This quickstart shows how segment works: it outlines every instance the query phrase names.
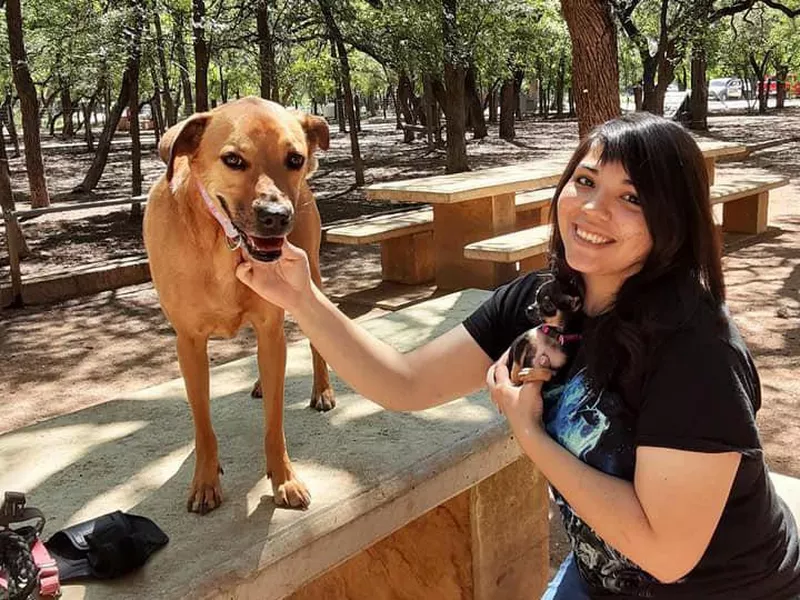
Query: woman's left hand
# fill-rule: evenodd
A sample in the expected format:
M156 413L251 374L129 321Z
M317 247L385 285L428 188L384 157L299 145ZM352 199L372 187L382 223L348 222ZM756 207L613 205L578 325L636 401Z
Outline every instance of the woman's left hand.
M486 381L492 400L497 406L501 413L505 415L514 431L518 431L520 427L529 427L533 425L541 428L543 405L540 385L527 383L522 386L516 386L512 383L506 363L506 355L490 367L487 373Z

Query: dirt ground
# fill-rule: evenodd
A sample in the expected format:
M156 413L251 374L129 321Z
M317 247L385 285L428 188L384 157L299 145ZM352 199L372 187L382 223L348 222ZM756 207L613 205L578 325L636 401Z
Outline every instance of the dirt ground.
M102 402L129 391L179 376L172 331L161 314L152 285L145 284L44 307L0 311L0 433ZM763 406L758 419L768 462L778 472L800 477L800 410L800 372L797 367L800 350L800 142L760 151L741 163L725 163L720 169L757 169L794 178L792 185L772 194L769 232L754 238L727 238L725 263L730 309L755 357L763 385ZM53 216L24 223L23 228L35 256L25 263L24 276L37 276L92 262L142 253L140 226L126 211L101 211L88 218ZM444 155L440 151L429 152L421 140L407 146L390 123L370 123L362 134L362 150L367 166L367 183L443 173ZM515 143L500 141L493 129L488 139L468 144L471 167L481 168L534 159L576 144L577 128L573 121L529 121L521 123ZM387 208L386 204L365 201L363 191L353 189L347 137L337 132L313 182L325 223ZM57 201L75 203L94 197L128 197L130 193L128 152L115 150L97 194L78 197L68 193L84 174L91 157L84 153L45 152L49 183ZM325 245L322 259L325 288L336 295L372 286L380 280L380 256L376 248ZM792 109L779 116L712 116L710 136L750 144L800 133L800 110ZM213 364L219 364L254 353L254 337L246 330L235 340L213 340L208 351ZM157 178L163 167L152 150L144 161L145 188ZM555 518L551 548L554 562L564 555L567 546ZM11 161L15 190L24 190L26 183L19 158ZM356 305L342 306L351 316L366 318L380 313ZM7 258L0 252L0 284L8 277ZM286 328L291 341L302 337L291 321ZM19 207L25 207L25 193L18 193Z

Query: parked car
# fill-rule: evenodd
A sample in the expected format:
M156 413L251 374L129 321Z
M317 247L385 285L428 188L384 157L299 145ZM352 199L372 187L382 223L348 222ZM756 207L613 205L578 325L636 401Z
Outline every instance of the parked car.
M743 94L742 89L743 87L741 79L728 77L713 79L709 82L709 98L716 99L722 101L730 99L741 99Z
M788 73L785 80L786 97L791 98L800 97L800 79L796 73ZM762 85L767 87L768 93L771 97L777 94L777 77L774 75L767 75L763 82L759 82L759 88L760 90Z

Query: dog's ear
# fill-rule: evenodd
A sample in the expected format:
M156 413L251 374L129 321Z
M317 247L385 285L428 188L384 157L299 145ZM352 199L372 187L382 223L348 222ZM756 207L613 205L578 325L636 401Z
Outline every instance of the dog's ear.
M315 148L319 148L323 150L328 150L330 137L328 124L324 118L312 115L302 115L300 119L309 143L311 154Z
M167 165L167 182L172 180L175 159L179 156L194 152L198 146L207 125L211 118L211 113L205 112L195 114L173 126L165 132L159 144L159 154L161 158Z

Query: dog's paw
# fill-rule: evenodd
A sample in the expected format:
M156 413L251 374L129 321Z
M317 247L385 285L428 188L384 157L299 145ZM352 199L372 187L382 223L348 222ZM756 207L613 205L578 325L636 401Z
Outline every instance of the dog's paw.
M332 388L328 387L321 392L312 391L312 396L310 404L311 408L321 412L325 412L333 409L336 405L336 401L334 392Z
M203 476L196 472L191 485L187 503L187 511L201 514L202 515L212 511L220 506L223 500L221 487L220 476L222 473L222 468L218 466L216 470L210 470L215 475L209 476Z
M251 397L256 398L262 398L263 396L260 380L260 379L255 382L251 391Z
M298 478L294 477L278 485L273 479L274 503L280 507L299 509L306 510L309 506L311 501L311 497L305 485Z

